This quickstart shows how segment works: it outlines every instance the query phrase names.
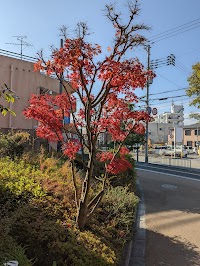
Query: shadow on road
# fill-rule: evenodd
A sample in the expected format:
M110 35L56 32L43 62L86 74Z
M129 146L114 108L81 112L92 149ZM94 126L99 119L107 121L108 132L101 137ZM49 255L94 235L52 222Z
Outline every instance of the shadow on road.
M146 234L147 238L146 245L146 266L155 266L159 265L170 266L200 266L200 235L199 231L200 219L200 199L199 195L200 189L200 182L173 177L160 173L138 171L138 177L142 186L146 205Z
M148 257L148 261L146 261L146 266L156 266L160 265L169 266L199 266L200 264L200 255L196 249L198 248L185 240L178 237L171 238L159 233L147 230L147 240L149 244L146 251L146 256ZM154 254L154 256L151 256L150 252Z

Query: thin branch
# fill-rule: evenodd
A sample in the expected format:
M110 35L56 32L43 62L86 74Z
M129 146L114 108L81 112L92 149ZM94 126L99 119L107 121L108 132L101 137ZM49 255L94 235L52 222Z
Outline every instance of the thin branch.
M72 179L74 187L75 199L76 207L78 211L78 186L77 185L75 172L74 161L71 162L72 175Z
M90 209L96 202L97 204L97 202L100 196L101 198L102 196L102 195L104 192L102 189L90 202L88 205L88 209Z

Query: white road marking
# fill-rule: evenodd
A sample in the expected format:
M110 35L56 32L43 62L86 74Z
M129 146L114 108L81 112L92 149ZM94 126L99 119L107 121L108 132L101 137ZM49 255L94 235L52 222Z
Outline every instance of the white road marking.
M177 177L184 179L195 181L196 181L200 182L200 179L198 179L187 177L182 176L173 174L166 173L158 171L141 168L137 167L134 169L138 170L147 171L154 173L161 173L165 175Z
M172 169L168 168L167 171L175 171L181 173L185 173L183 170L179 169ZM162 169L164 168L160 168L154 165L153 166L151 165L147 165L144 167L156 167L156 169L164 170ZM194 175L198 175L196 176L200 177L200 175L197 173L191 173Z

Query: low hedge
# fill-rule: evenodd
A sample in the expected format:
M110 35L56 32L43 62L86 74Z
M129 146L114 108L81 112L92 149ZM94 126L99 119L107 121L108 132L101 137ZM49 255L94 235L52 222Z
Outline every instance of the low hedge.
M38 160L39 164L29 163L27 159L13 160L6 158L0 158L0 208L3 210L0 215L0 239L2 244L2 239L8 243L12 242L13 252L9 251L8 245L0 245L0 261L6 258L16 260L21 256L24 262L20 261L19 266L33 265L38 266L52 266L53 264L57 266L65 266L70 265L79 266L83 265L88 266L92 265L99 266L117 265L119 261L123 246L130 234L133 221L135 207L139 199L130 190L130 184L135 182L130 178L125 182L126 186L110 186L96 214L92 218L85 231L80 231L77 227L75 222L76 208L73 200L74 194L69 163L65 162L61 164L58 160L51 157L43 160ZM81 174L77 172L78 179L81 179Z

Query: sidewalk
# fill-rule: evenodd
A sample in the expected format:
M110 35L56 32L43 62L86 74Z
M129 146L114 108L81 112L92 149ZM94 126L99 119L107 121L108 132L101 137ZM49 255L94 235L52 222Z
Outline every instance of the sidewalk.
M172 160L173 159L180 162L181 165L182 163L182 167L189 167L190 162L191 164L191 169L200 169L200 157L199 155L191 154L190 156L189 154L187 158L178 158L174 159L172 156ZM149 154L148 160L149 158L149 163L151 163L162 164L162 160L165 160L166 162L165 164L167 164L167 159L168 161L170 158L171 157L163 156L165 157L159 156L154 156L151 154ZM141 162L145 162L145 155L143 154L139 154L139 158L138 161ZM137 156L136 153L132 153L134 159L137 160Z
M146 235L146 240L145 265L148 266L200 266L200 206L199 204L200 181L181 179L177 177L172 177L159 173L152 173L144 171L138 171L138 178L141 184L143 190L146 207L145 219ZM141 264L129 264L129 266L133 266L144 265L143 260Z

